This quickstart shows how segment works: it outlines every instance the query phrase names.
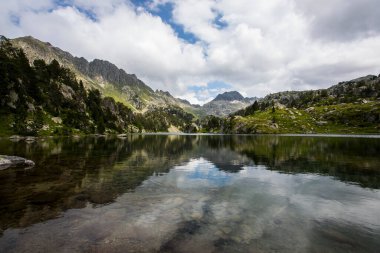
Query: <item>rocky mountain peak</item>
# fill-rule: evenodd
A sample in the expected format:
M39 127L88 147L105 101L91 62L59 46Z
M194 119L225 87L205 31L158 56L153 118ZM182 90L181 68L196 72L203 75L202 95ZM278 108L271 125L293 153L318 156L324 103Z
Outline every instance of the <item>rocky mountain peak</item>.
M235 91L228 91L230 92L225 92L221 94L218 94L216 98L212 101L233 101L237 100L240 101L244 100L244 98L239 92Z

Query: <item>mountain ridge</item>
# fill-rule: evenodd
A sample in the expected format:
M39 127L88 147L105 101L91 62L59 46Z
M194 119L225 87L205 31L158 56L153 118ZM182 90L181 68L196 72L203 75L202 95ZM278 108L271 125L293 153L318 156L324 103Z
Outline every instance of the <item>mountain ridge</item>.
M154 91L132 74L128 74L112 63L100 60L89 62L83 58L74 57L69 53L30 37L25 37L18 40L1 39L0 55L4 68L0 68L1 75L0 118L0 134L16 133L29 134L71 134L137 132L177 131L190 132L204 132L241 134L264 133L380 133L380 76L370 75L339 83L326 89L303 91L287 91L270 94L261 99L253 98L243 98L239 92L233 91L221 94L203 106L191 105L188 101L175 98L167 91L158 90ZM130 104L129 108L119 101Z
M142 132L166 132L172 129L178 131L190 131L194 116L177 106L170 104L165 107L153 107L148 109L144 113L133 111L125 105L108 96L101 95L99 89L93 87L86 90L83 83L72 70L63 66L55 59L48 63L41 59L35 59L32 64L22 49L13 45L8 39L1 37L0 42L0 94L0 135L16 134L29 135L60 135L106 133L110 134ZM168 94L164 99L171 99Z
M243 108L249 105L250 100L246 100L233 104L218 101L217 105L211 104L201 106L192 104L189 101L172 96L169 92L157 90L155 91L149 86L142 81L134 74L129 74L124 70L109 61L97 59L89 61L83 57L74 56L70 53L52 45L51 43L41 41L31 36L16 38L11 40L14 46L18 47L23 49L28 58L30 63L37 59L42 59L46 62L50 62L55 59L63 66L73 71L76 75L84 84L86 88L95 88L100 90L104 95L113 97L116 101L121 102L128 106L133 110L144 112L158 107L179 106L184 110L193 114L198 117L202 117L206 115L213 114L220 116L225 116L232 112Z

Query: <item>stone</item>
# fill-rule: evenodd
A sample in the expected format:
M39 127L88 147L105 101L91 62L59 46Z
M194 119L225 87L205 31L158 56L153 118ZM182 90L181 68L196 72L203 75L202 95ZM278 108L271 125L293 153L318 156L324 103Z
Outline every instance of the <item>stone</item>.
M13 166L20 166L31 167L35 165L35 164L33 161L25 159L25 158L14 156L10 156L0 155L0 170L6 169Z
M286 106L282 104L277 102L276 104L275 102L275 106L274 104L275 108L280 109L285 109L286 107Z
M9 94L10 100L10 104L7 105L11 106L9 107L16 108L15 104L16 104L19 98L17 93L13 90L11 90Z
M31 136L27 136L25 139L25 141L31 143L29 142L34 142L36 139L36 137Z
M54 117L53 116L52 121L57 124L62 124L62 119L59 117Z
M33 104L28 102L27 103L28 111L30 112L34 112L35 110L35 108Z
M13 135L8 138L13 141L18 141L24 139L25 139L25 137L17 135Z
M316 124L320 126L322 126L328 124L328 122L326 121L317 121Z
M75 94L74 90L70 87L66 85L62 84L61 83L60 89L61 93L64 97L65 99L72 100L74 99Z
M279 127L277 123L274 123L269 126L274 129L278 129Z

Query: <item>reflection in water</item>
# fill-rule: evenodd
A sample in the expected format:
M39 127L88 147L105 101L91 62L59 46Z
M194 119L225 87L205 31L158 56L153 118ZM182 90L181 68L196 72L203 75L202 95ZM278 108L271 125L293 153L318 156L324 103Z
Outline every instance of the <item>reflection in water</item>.
M1 252L266 252L270 251L291 252L378 252L380 248L380 169L380 139L312 137L259 136L196 136L134 135L124 139L114 138L46 139L30 144L0 140L0 153L22 156L35 161L37 166L30 170L16 168L0 171L0 246Z

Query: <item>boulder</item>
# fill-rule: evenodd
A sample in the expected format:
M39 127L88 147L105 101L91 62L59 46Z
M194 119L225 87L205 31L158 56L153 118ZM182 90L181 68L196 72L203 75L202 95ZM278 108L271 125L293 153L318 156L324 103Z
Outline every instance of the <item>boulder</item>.
M75 91L69 86L62 84L61 83L60 90L61 94L63 95L65 99L69 100L73 100L75 96Z
M57 124L62 124L62 119L59 117L54 117L53 116L52 121Z
M25 158L14 156L10 156L0 155L0 170L8 168L14 166L19 166L32 167L36 164L33 161L25 159Z
M275 108L280 109L285 109L286 107L286 106L278 102L276 102L274 106Z
M25 139L26 142L30 143L36 141L37 138L32 136L27 136Z
M117 137L120 138L126 138L127 136L127 134L118 134Z
M13 135L8 138L12 141L18 141L24 139L25 139L25 137L17 135Z

